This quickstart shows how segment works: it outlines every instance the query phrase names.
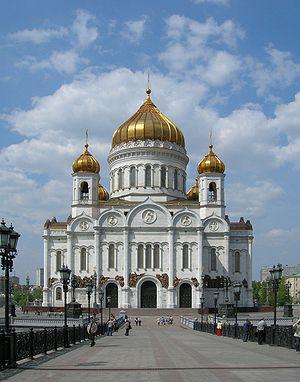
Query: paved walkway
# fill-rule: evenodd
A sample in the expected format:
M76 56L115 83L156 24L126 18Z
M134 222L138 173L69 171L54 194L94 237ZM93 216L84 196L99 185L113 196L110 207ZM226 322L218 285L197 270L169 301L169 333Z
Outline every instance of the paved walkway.
M134 327L129 337L124 337L124 329L110 337L105 337L96 341L96 346L92 348L86 343L69 351L56 352L24 365L16 371L5 371L2 375L3 380L16 382L79 381L99 381L104 380L108 382L138 381L157 382L201 381L206 382L243 382L275 382L280 381L295 382L300 380L300 355L292 350L265 345L260 347L255 343L248 343L224 337L218 337L181 328L176 325L172 327L157 327L153 322L155 318L145 318L143 327Z

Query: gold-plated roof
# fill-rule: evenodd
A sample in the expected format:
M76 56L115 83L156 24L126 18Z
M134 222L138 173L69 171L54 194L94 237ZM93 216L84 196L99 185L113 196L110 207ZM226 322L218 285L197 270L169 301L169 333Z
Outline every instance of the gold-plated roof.
M98 197L99 201L107 201L109 198L109 194L107 190L99 183L98 188Z
M199 191L198 180L196 177L194 185L191 187L187 193L187 199L190 200L196 201L199 200Z
M158 140L171 142L183 147L185 147L184 137L179 128L164 115L161 113L152 101L150 95L152 91L148 88L146 91L147 97L145 101L134 115L133 115L114 132L112 139L112 147L131 141L144 140Z
M205 155L203 159L198 163L198 172L199 174L204 173L224 173L225 169L225 165L219 158L212 150L213 146L211 143L209 146L209 151L207 155Z
M85 144L85 148L83 152L73 163L72 168L74 173L81 172L99 173L100 169L100 167L99 163L94 157L88 150L88 144Z

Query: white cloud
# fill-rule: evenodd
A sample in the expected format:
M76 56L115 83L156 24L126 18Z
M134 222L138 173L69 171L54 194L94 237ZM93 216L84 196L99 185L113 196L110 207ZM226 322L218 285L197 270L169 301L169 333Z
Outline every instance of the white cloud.
M68 28L60 27L55 29L36 29L38 28L30 29L26 29L15 32L8 34L8 38L16 42L23 43L27 43L40 44L48 42L53 39L58 39L63 38L68 35Z
M125 22L125 26L122 32L123 37L124 37L128 40L133 43L136 43L140 41L143 36L145 31L147 18L144 16L139 20L132 20Z
M65 74L72 74L76 72L80 64L86 64L88 61L85 59L81 58L77 52L72 50L66 51L55 51L51 54L49 58L44 60L38 60L33 56L27 56L17 62L15 65L20 68L25 68L32 72L43 70L55 70L60 73Z
M95 16L88 12L84 10L77 10L75 19L72 26L72 30L75 34L77 38L77 45L80 47L85 48L95 42L99 35L97 26L91 26L90 24L95 22L96 20Z
M251 70L250 75L257 90L257 95L263 95L270 89L278 89L278 87L283 87L291 85L300 75L300 63L295 62L290 52L280 51L270 46L266 48L267 58L267 63L259 62L252 58L248 58L248 64Z

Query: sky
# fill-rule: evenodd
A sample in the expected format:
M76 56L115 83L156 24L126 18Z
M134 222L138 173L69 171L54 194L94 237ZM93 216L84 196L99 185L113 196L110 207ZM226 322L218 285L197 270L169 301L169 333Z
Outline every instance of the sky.
M300 2L296 0L123 0L67 0L63 1L51 0L1 1L0 27L0 215L21 234L15 272L24 280L28 273L34 281L36 268L43 266L43 225L46 219L56 216L57 220L65 221L70 212L72 189L71 164L82 151L86 128L89 132L90 150L100 163L102 183L109 189L107 157L111 146L111 137L116 128L136 111L145 98L149 70L153 101L184 133L190 161L187 170L189 187L197 173L197 164L208 151L209 131L213 131L214 150L226 165L225 191L227 208L231 221L238 220L241 216L252 221L254 232L253 275L258 280L260 266L281 263L291 265L299 263L300 227L300 160L300 67L299 24Z

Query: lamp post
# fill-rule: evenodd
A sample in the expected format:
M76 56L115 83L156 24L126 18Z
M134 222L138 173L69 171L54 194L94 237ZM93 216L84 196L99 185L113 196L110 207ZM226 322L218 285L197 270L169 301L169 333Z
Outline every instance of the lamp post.
M293 313L292 300L290 294L290 289L292 285L290 282L291 281L287 281L285 285L285 296L284 313L284 317L293 317Z
M28 274L26 277L26 283L27 299L27 307L29 304L29 294L30 282L30 278Z
M104 292L102 288L100 288L99 292L100 308L101 308L100 315L101 332L101 335L103 335L103 304L104 296Z
M107 303L109 310L109 319L110 321L111 311L111 298L109 295L107 298Z
M93 276L94 286L94 302L93 307L96 308L98 307L97 300L97 274L95 269Z
M234 334L235 338L237 338L238 320L237 314L238 308L238 302L240 299L241 292L241 288L242 286L240 282L235 282L233 285L234 292L235 308L235 323Z
M272 343L275 344L276 330L276 318L277 310L276 312L277 304L277 295L279 287L279 286L282 276L283 269L281 263L276 266L274 265L272 269L270 269L271 278L273 283L274 301L274 315L273 330Z
M201 310L201 331L203 328L203 308L205 299L203 295L202 294L200 298Z
M64 300L64 347L69 347L68 334L67 315L67 298L68 286L70 282L70 277L71 271L67 266L63 265L61 269L59 270L61 278L61 283L63 284Z
M86 290L88 301L88 321L90 324L90 302L91 296L93 289L93 283L90 281L89 280L86 284Z
M13 268L13 259L15 258L17 251L17 243L20 236L17 232L15 232L12 225L8 229L3 218L0 225L0 240L1 262L1 266L5 273L5 332L8 333L10 332L9 321L9 272L11 272Z
M217 322L216 324L217 318L217 304L219 296L219 291L216 291L215 290L213 298L214 296L214 334L216 334L216 328Z

